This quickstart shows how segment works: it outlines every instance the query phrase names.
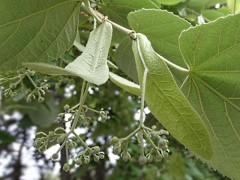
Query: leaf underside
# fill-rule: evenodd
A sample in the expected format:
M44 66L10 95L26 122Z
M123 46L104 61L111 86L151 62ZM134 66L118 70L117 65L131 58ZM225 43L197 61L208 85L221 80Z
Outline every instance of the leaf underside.
M1 17L0 20L0 71L7 71L22 68L22 63L27 62L48 62L57 58L65 53L65 51L71 47L76 35L77 27L79 16L79 7L80 3L78 1L62 0L54 0L50 1L44 0L39 1L29 0L20 0L22 1L15 0L9 1L5 0L1 3L0 10Z
M233 179L240 179L239 166L240 168L240 82L240 26L240 14L232 16L229 16L225 18L221 18L214 22L192 28L182 33L179 40L181 51L186 63L190 67L190 72L188 78L183 86L182 90L193 106L201 117L207 127L210 134L213 148L213 156L211 160L202 159L215 169L227 176Z

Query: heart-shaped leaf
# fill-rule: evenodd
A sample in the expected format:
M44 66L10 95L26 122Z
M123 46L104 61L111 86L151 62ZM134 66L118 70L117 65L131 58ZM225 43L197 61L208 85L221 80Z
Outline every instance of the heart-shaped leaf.
M221 18L214 22L195 27L183 32L179 39L181 51L186 63L190 69L189 75L183 86L183 91L206 125L210 134L213 148L213 157L209 160L203 159L203 160L223 174L233 179L240 179L239 166L240 168L240 82L240 26L240 14L233 16L229 16L225 18Z

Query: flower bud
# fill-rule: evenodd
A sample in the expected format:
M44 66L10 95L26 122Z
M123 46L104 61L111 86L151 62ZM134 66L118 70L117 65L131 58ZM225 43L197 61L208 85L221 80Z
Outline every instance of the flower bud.
M143 155L142 154L139 158L139 162L142 166L143 165L147 163L147 158Z
M115 145L119 140L115 135L109 142L111 145Z
M52 160L57 160L59 158L59 154L58 153L54 153L51 157Z
M70 167L68 163L65 163L63 167L63 170L66 172L68 172L70 168Z

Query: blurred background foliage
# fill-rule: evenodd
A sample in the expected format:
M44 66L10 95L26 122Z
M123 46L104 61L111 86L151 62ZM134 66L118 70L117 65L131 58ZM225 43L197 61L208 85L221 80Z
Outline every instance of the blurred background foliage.
M196 159L180 144L173 137L169 136L171 154L168 158L164 159L159 163L150 163L143 166L139 165L138 160L133 157L130 162L125 162L121 159L112 162L111 148L107 141L113 136L117 136L121 137L126 135L138 126L135 119L140 105L139 97L133 96L120 89L109 81L105 84L99 87L91 86L89 90L89 95L87 99L87 104L91 107L99 110L103 109L108 112L108 119L106 123L97 122L93 122L89 128L84 128L84 133L82 135L89 143L94 142L98 144L107 155L105 159L97 163L93 162L87 165L83 165L67 173L58 168L59 171L57 175L52 171L58 164L63 165L65 161L64 152L60 161L56 162L52 161L47 154L39 154L33 146L34 134L38 131L43 131L47 132L54 129L59 126L65 126L56 122L57 115L62 112L65 104L74 105L78 102L81 80L67 77L49 77L39 74L35 74L33 78L36 84L47 80L50 86L45 97L44 103L33 102L31 103L26 103L25 96L33 87L27 81L23 81L21 86L17 89L18 95L12 98L5 98L3 94L3 89L9 85L4 83L0 88L0 158L0 179L27 179L26 174L31 171L29 166L25 159L26 152L30 154L31 161L37 162L34 165L37 170L39 179L51 179L108 180L121 180L125 179L132 180L153 180L157 179L162 180L216 180L227 179ZM109 19L124 26L128 27L127 14L132 11L143 8L158 8L165 9L185 19L194 25L212 21L220 17L225 16L231 13L230 9L231 1L222 0L122 0L91 0L92 6L108 16ZM93 27L93 19L82 9L80 14L79 35L81 44L86 44L89 34ZM75 59L81 53L73 46L64 56L54 61L54 63L63 66ZM114 30L114 34L109 59L114 62L116 49L124 37L122 33ZM155 118L149 113L145 122L149 126L155 124L159 128L163 128ZM138 145L131 144L129 151L133 154L137 153ZM121 67L118 73L127 78L121 71ZM13 74L6 74L5 76L13 76ZM127 62L125 58L121 60Z

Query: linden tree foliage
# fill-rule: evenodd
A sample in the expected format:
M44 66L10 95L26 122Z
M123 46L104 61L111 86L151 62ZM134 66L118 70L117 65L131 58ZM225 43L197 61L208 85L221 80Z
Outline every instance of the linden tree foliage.
M64 155L65 159L62 169L67 172L72 168L89 164L93 161L98 162L106 157L104 146L94 143L89 145L86 141L87 134L79 134L78 128L87 128L93 130L92 137L102 133L109 136L108 141L113 148L113 152L121 157L125 161L131 162L136 160L142 165L164 161L172 148L173 152L166 164L172 177L188 178L184 175L184 163L182 157L171 146L172 136L194 155L205 163L225 176L234 179L240 179L239 169L240 165L240 114L239 73L240 69L239 60L240 25L239 2L232 0L205 0L201 1L193 0L126 0L122 1L114 0L78 1L74 0L32 1L0 0L0 86L0 114L18 110L27 116L38 128L34 142L34 146L42 153L54 145L58 144L59 148L52 156L52 160L57 160ZM136 123L133 119L127 121L128 128L121 128L126 121L124 114L109 115L110 107L101 107L91 99L95 96L104 97L101 87L108 86L111 82L141 102L138 106L139 112L139 119ZM108 133L111 128L104 129L113 119L118 119L117 132ZM15 141L11 135L0 129L6 140L0 138L1 142ZM147 106L156 120L151 122L145 112ZM2 94L12 106L2 106ZM181 168L174 173L175 161L181 162ZM116 107L124 111L119 102L111 107L117 111ZM109 88L106 97L110 97L114 93ZM102 104L108 103L110 99L101 98ZM69 97L65 91L71 91L72 86L74 90ZM153 171L156 175L158 169ZM49 130L43 129L50 126Z

